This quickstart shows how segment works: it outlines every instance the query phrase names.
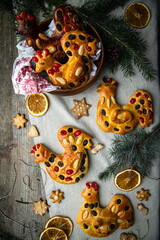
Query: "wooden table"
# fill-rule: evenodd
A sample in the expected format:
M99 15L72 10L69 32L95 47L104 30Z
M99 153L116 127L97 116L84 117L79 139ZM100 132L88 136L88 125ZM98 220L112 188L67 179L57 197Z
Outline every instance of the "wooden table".
M18 129L13 124L12 117L15 117L17 113L25 114L26 119L29 119L27 111L25 108L25 97L23 96L14 94L14 92L11 80L12 72L12 68L14 60L17 56L16 41L16 32L9 19L9 13L0 10L0 45L1 51L0 58L1 62L0 99L0 174L0 240L1 238L1 232L18 238L19 239L38 239L39 234L44 227L44 225L49 216L47 214L42 218L39 214L37 217L32 209L33 205L32 201L37 201L41 195L43 201L45 197L41 176L41 172L38 166L33 162L33 158L30 157L30 151L34 144L33 139L25 136L29 128L29 124L24 128Z

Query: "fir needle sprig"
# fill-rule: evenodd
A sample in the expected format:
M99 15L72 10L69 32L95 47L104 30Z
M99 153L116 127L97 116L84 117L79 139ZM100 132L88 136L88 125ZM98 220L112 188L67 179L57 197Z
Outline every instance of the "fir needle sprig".
M102 172L98 175L100 180L105 180L125 169L128 168L134 169L141 173L142 177L149 176L147 175L151 173L152 165L153 167L153 163L160 155L160 124L158 124L158 125L154 127L152 131L147 133L143 130L136 131L131 134L121 135L116 135L114 139L111 147L109 150L109 156L113 158L114 160L115 161Z

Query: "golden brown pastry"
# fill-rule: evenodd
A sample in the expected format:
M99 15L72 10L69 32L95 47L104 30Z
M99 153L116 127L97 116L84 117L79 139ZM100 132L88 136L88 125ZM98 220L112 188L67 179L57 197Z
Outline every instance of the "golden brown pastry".
M134 220L133 217L133 209L131 204L128 198L127 199L124 195L118 194L114 195L114 196L107 207L105 208L101 208L99 204L98 193L98 185L94 182L90 183L86 183L87 188L83 191L81 195L84 197L84 201L82 206L81 207L77 217L77 222L83 231L87 234L93 237L105 237L111 234L120 226L121 229L126 229L133 225Z
M51 178L60 183L65 184L73 184L78 182L84 177L88 170L88 157L86 149L91 149L92 144L90 140L92 137L88 134L81 130L70 126L65 126L59 130L57 135L58 139L62 145L65 150L63 154L61 155L56 154L47 149L44 145L40 144L35 145L30 152L35 154L35 162L37 163L42 162L45 166L47 171Z
M97 123L100 128L106 132L114 132L120 134L125 134L131 131L136 127L139 122L142 128L147 127L153 123L153 114L152 99L150 95L144 90L138 90L134 92L127 105L121 106L116 102L115 95L116 88L118 83L112 79L103 78L103 82L101 86L98 87L98 92L100 95L100 97L97 108Z

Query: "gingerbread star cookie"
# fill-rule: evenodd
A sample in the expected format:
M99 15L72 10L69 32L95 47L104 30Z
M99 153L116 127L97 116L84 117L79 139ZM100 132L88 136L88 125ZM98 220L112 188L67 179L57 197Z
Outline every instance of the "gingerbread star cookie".
M53 200L52 201L53 203L57 202L60 203L62 199L63 200L64 199L63 194L64 193L59 191L61 190L55 190L57 191L53 191L51 197L49 198Z
M92 106L89 104L87 104L85 98L83 98L83 99L79 101L77 100L73 100L74 106L71 110L71 112L73 112L76 116L77 119L81 118L83 116L88 116L88 109Z
M33 125L31 125L29 131L27 132L27 136L30 137L35 137L39 136L39 134L37 128Z
M142 187L140 191L137 191L137 196L135 197L141 201L146 200L144 201L148 201L148 199L151 195L149 192L149 190L144 190Z
M47 205L46 200L42 201L44 200L39 199L38 202L33 202L34 205L33 210L35 210L35 214L38 215L38 214L42 216L46 213L48 213L48 208L51 206Z
M25 125L24 125L27 121L25 118L24 114L20 115L21 114L17 113L16 117L14 117L12 118L14 122L13 125L17 126L17 130L18 129L22 127L23 129Z

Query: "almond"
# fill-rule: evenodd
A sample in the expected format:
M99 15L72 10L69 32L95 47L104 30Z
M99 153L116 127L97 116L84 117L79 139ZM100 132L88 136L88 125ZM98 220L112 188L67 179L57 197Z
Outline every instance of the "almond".
M81 57L84 53L84 45L81 45L79 48L78 53Z
M82 73L83 69L84 68L80 67L76 70L75 75L78 76Z
M67 81L63 78L61 77L56 77L56 80L62 84L64 85L66 82Z

